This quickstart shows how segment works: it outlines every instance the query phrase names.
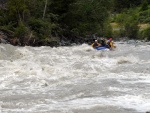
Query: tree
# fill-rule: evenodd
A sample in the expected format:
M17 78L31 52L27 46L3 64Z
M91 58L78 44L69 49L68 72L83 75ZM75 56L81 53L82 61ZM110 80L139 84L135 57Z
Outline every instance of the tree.
M47 5L47 0L45 0L45 5L43 13L43 19L44 19L46 11Z
M84 34L97 32L98 30L102 29L104 21L106 20L109 15L109 13L108 13L111 8L111 5L112 1L110 0L68 0L67 2L63 2L67 0L56 0L51 2L53 3L50 5L54 6L50 8L52 8L52 13L60 15L59 16L59 23L61 24L62 28L67 30L68 31L77 31L81 33L79 34Z
M25 20L25 15L29 13L29 8L28 10L27 2L30 2L32 0L9 0L8 3L8 7L9 15L14 18L11 19L14 19L15 22L17 19L18 23L20 20L20 22Z
M114 11L117 12L121 12L125 9L132 8L140 5L143 1L144 0L114 0Z
M147 10L148 8L148 1L147 0L143 0L145 1L143 2L141 7L141 11Z

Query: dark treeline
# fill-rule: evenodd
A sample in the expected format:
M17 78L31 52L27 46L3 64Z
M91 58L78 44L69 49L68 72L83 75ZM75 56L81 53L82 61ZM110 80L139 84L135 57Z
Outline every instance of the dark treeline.
M43 45L47 45L54 46L63 40L64 41L69 41L73 43L82 42L86 41L84 39L90 38L91 35L96 33L100 36L111 37L117 37L126 36L136 38L138 37L134 34L137 34L138 30L138 26L139 22L143 22L143 24L146 19L142 20L143 14L145 18L146 12L150 10L149 6L150 2L149 0L0 0L0 38L5 37L11 44L24 46L25 45L38 46ZM121 26L119 33L114 32L112 27L110 23L114 22L117 23ZM135 15L126 22L123 20L125 15L128 17L131 17L129 15L135 11L130 9L137 8L138 6L138 10ZM126 34L130 29L134 29L134 33ZM145 35L149 30L145 31L142 31L144 37L150 37ZM147 19L147 24L149 21ZM132 22L132 25L129 24Z

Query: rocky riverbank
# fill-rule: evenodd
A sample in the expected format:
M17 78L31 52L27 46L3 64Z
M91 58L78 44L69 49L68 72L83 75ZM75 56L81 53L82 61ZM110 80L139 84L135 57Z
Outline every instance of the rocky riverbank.
M50 47L66 46L77 45L85 43L90 44L93 42L94 38L89 36L85 37L70 36L70 37L61 36L53 37L55 36L48 38L51 40L39 40L31 34L31 36L23 38L24 39L20 39L14 36L14 33L12 31L4 30L0 30L0 43L9 44L16 46L52 46Z

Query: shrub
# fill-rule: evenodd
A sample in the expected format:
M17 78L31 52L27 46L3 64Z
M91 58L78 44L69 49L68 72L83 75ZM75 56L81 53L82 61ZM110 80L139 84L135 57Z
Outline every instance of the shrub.
M37 37L42 38L40 39L47 37L51 34L52 30L52 26L53 27L51 23L45 20L32 18L28 21L30 22L28 23L31 30L35 33Z
M24 24L25 23L20 22L16 28L15 31L15 36L21 38L25 37L25 35L27 35L29 30L28 29Z
M112 28L110 24L109 23L105 23L104 25L104 29L103 30L104 34L102 34L106 37L112 37Z
M150 17L147 18L142 22L146 23L150 23Z
M141 38L141 39L145 39L150 40L150 27L149 27L145 29L140 32Z
M141 8L142 12L143 11L148 9L148 1L146 0L144 0L142 5Z
M126 36L130 38L131 39L136 39L137 37L137 35L139 30L138 23L135 21L132 22L128 21L125 25L125 32Z
M141 11L139 14L138 20L141 22L146 23L148 23L146 22L150 23L150 16L149 18L150 14L150 10L144 10L146 11Z

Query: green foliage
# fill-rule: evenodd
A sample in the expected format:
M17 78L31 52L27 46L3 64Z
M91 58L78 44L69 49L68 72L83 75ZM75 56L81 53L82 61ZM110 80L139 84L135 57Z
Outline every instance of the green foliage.
M114 21L121 24L126 20L124 19L128 16L124 13L120 14L118 14L114 17Z
M104 35L102 36L108 37L112 37L112 28L110 24L107 24L104 28Z
M12 31L13 31L13 25L11 23L7 25L0 26L0 29L3 29L7 31L7 30Z
M126 36L132 39L136 39L137 37L138 32L139 28L137 22L135 21L128 21L125 25L125 32Z
M48 37L49 37L50 33L51 35L52 29L53 27L51 23L45 20L39 19L31 18L28 23L30 27L31 30L35 32L35 33L39 38Z
M113 34L112 27L110 24L110 20L107 19L103 24L103 26L99 34L102 36L107 37L112 37L112 32Z
M23 24L25 23L20 22L16 29L15 30L15 37L24 38L29 32L28 28Z
M27 2L31 1L29 0L24 1L26 0L9 0L8 3L8 10L9 12L8 13L11 18L12 16L12 20L16 21L17 19L18 23L20 21L24 21L25 17L26 16L24 15L29 13L29 10L27 6Z
M125 23L124 21L125 31L126 36L132 39L136 39L137 37L138 32L139 30L137 16L138 16L136 12L136 10L130 10L132 11L128 10L130 11L128 14L128 18L127 16Z
M149 20L150 16L150 9L142 11L139 12L139 16L138 19L139 17L139 22L144 23L150 23L150 18Z
M15 36L23 41L32 32L36 39L41 40L49 41L52 36L64 36L68 37L77 36L85 36L88 34L98 33L102 36L110 37L112 35L112 29L110 24L109 18L112 12L115 16L111 17L113 21L119 23L121 27L115 34L117 36L127 36L131 38L136 38L138 30L138 21L144 23L150 23L150 2L147 0L144 1L140 0L7 0L7 10L4 9L0 10L0 24L1 28L13 31L15 34ZM138 8L134 7L138 6ZM44 19L43 17L44 14Z
M148 17L142 22L145 23L149 23L150 25L150 17Z
M108 11L110 10L111 4L110 6L111 0L97 0L93 1L89 0L80 0L75 4L73 9L71 9L71 12L74 18L72 18L73 22L75 22L72 27L72 24L71 26L72 28L70 29L75 28L82 32L81 33L85 34L89 33L90 34L97 32L101 29L103 29L103 25L104 21L108 18L109 14Z
M120 37L127 37L133 39L137 38L138 30L139 32L138 21L138 8L134 8L136 9L130 9L122 13L116 15L114 20L116 20L114 21L120 24L120 33L117 34L120 35Z
M147 10L148 8L148 1L147 0L143 0L145 1L143 2L141 7L141 11Z
M126 10L127 9L136 7L140 5L143 1L144 0L114 0L114 7L113 7L115 12L119 12L119 13Z
M145 29L140 32L141 38L141 39L145 39L150 40L150 27L149 27Z

